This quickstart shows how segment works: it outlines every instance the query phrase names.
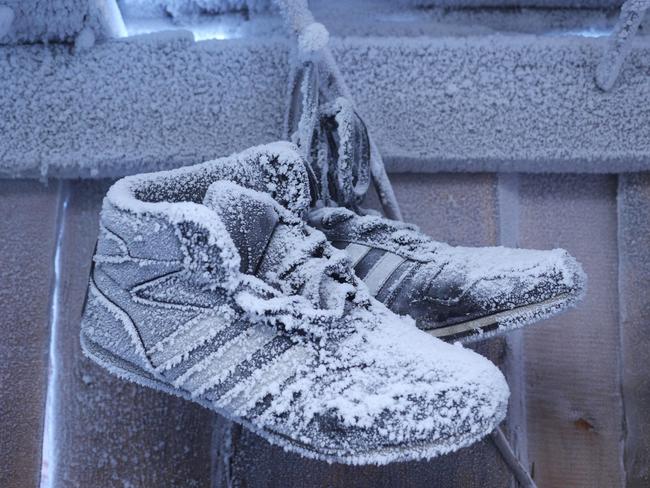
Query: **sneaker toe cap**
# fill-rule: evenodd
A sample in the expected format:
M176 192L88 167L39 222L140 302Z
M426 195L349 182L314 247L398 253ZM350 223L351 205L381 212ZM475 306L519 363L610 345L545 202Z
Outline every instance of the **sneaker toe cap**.
M408 295L410 311L416 318L441 325L476 318L526 305L539 303L563 296L567 302L574 302L584 293L586 277L579 262L564 250L536 251L495 247L490 248L451 248L439 257L443 265L438 262L424 265L414 278L413 291Z
M323 395L322 410L310 423L307 436L316 444L354 462L369 462L380 463L401 460L429 458L464 447L491 432L505 416L509 391L502 373L486 359L460 346L446 344L418 330L413 325L393 324L387 327L379 327L366 337L366 349L355 353L358 363L366 366L352 368L331 383Z

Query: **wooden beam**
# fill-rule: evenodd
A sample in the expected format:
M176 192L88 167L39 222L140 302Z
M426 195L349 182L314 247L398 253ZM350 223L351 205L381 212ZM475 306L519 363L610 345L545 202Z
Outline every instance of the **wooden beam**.
M51 290L58 204L58 184L47 185L34 181L0 180L0 386L0 487L30 488L38 486L41 472L41 455L47 382Z
M625 411L625 420L624 463L627 488L640 488L650 486L650 377L648 370L650 357L650 173L619 175L619 238L620 268L619 273L620 295L620 318L622 374L622 388Z
M573 36L554 37L514 35L505 36L368 38L331 39L331 47L349 88L391 171L431 172L450 171L565 172L612 173L650 169L650 116L641 101L647 99L647 73L650 68L648 40L637 39L614 90L604 94L594 83L595 70L607 41ZM113 176L197 163L281 137L287 87L287 43L280 40L258 39L193 42L191 33L158 34L99 44L87 52L72 53L68 45L41 45L0 47L0 112L9 116L0 118L0 175Z
M108 186L106 182L66 182L67 207L65 211L62 234L59 331L56 335L56 379L52 423L56 465L52 470L52 487L77 486L132 486L153 487L172 486L209 487L211 482L211 442L213 413L193 403L119 379L84 357L79 345L79 325L97 233L102 198Z
M524 360L528 422L528 453L531 471L540 488L569 487L622 487L624 476L622 468L623 409L620 391L619 367L618 264L616 197L616 176L565 175L541 176L521 175L520 180L519 244L523 247L546 249L564 247L582 263L589 279L587 296L576 308L537 325L524 332Z

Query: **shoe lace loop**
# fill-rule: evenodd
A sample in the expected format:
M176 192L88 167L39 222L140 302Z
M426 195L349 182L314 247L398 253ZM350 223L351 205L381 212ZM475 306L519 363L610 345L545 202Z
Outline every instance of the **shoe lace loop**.
M303 240L295 243L296 247L288 253L273 276L266 277L271 285L267 288L253 293L248 289L242 290L237 296L237 302L245 311L283 332L290 332L308 336L318 342L346 333L345 321L340 320L349 309L351 301L361 305L367 298L360 293L356 279L352 274L349 267L349 260L346 254L330 246L324 236L319 232L302 227Z

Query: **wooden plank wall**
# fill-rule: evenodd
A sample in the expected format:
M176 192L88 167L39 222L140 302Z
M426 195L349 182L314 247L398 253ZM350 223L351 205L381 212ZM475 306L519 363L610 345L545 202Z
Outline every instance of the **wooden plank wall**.
M43 472L47 487L88 486L188 486L195 487L250 486L495 487L516 486L490 440L428 463L409 463L380 467L348 467L303 460L271 446L250 433L190 403L115 379L82 357L78 343L79 318L97 229L98 213L107 182L39 182L0 180L0 379L0 487L38 487ZM582 261L590 278L589 293L580 307L520 335L520 348L496 339L477 348L504 367L514 387L516 408L526 425L506 425L507 429L522 435L516 442L541 488L649 486L650 434L650 383L645 366L650 355L650 254L650 175L522 175L510 177L505 211L501 177L493 174L443 174L435 175L394 175L396 191L406 217L432 236L455 244L488 245L500 242L538 248L565 247ZM48 430L44 450L43 435L48 378L53 385L48 394ZM59 260L58 288L54 294L54 258ZM41 453L46 452L46 469L41 468ZM505 221L517 223L510 229Z
M31 487L37 485L41 469L41 450L47 380L47 365L49 341L50 293L53 274L52 262L54 254L58 199L57 183L46 187L37 182L0 180L0 320L2 324L0 330L0 487Z
M625 416L624 468L627 476L627 488L644 488L650 486L650 305L650 220L650 173L621 175L619 182L619 212L620 298L622 382L621 388L624 402Z
M525 332L523 336L523 364L525 377L528 442L528 456L533 477L541 487L611 487L624 486L621 449L623 418L619 376L618 273L616 189L616 176L576 175L520 176L519 193L519 243L521 247L548 248L562 247L568 250L582 263L589 277L588 294L578 307Z
M138 487L171 486L210 487L210 478L212 414L203 408L175 397L120 380L83 357L78 340L81 311L97 234L99 213L102 198L108 187L107 183L81 182L64 183L61 196L67 204L64 210L61 249L61 284L59 330L55 338L58 359L54 419L54 440L59 447L56 453L57 467L52 473L54 487L81 486L131 486Z
M207 488L211 487L212 436L213 414L189 402L117 379L82 356L79 344L79 323L96 236L100 204L108 183L86 182L52 182L46 187L37 182L18 182L0 181L0 229L2 252L0 352L0 369L2 376L0 451L0 486L7 488L89 486L104 487L143 487L174 486ZM54 387L48 398L50 432L44 444L42 439L49 360ZM55 245L58 236L60 273L57 293L53 296ZM58 301L58 316L48 317L52 298ZM55 324L52 355L48 354L51 322ZM41 471L41 452L47 457Z

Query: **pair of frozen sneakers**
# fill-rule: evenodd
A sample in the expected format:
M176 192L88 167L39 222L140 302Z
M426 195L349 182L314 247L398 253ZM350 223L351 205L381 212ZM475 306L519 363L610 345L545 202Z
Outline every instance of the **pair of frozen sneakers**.
M377 217L360 217L345 209L310 209L311 197L305 163L291 143L275 143L198 165L170 171L126 177L111 187L103 203L98 241L81 328L81 342L86 355L120 377L195 401L248 427L271 442L306 456L334 462L365 464L431 458L475 442L493 430L505 416L509 391L501 372L488 360L458 344L445 343L433 335L452 337L494 326L513 327L566 305L577 297L583 280L579 265L563 251L524 253L503 249L468 251L433 242L409 226ZM501 317L506 308L522 311Z

